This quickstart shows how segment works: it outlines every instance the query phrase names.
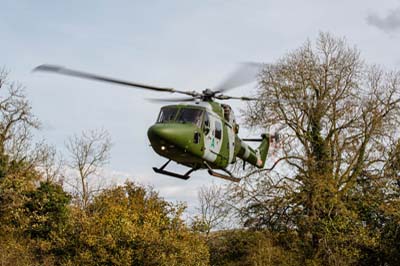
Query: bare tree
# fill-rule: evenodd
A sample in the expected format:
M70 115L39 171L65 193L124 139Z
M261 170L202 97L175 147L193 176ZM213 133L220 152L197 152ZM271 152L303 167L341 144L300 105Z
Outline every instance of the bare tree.
M27 143L31 138L31 129L38 129L40 125L39 122L33 114L30 104L25 95L22 85L15 83L9 83L7 79L7 74L4 70L0 70L0 88L3 96L0 99L0 152L6 152L17 157L20 152L26 147ZM5 86L5 92L3 89Z
M48 182L54 182L63 185L64 180L65 178L65 174L63 170L64 160L57 151L55 147L49 145L44 142L40 142L33 147L35 151L32 155L30 161L35 162L36 170L41 173L43 179Z
M0 72L0 157L3 166L7 165L9 162L13 162L13 164L22 166L21 162L24 162L24 167L29 168L34 167L36 163L33 159L39 159L35 154L34 156L35 150L32 146L32 130L39 128L40 124L36 117L33 115L31 106L24 93L24 89L22 85L8 81L6 72L3 68Z
M73 137L70 137L66 144L66 147L70 154L71 159L69 165L73 169L77 170L79 175L79 186L73 186L79 196L80 202L83 208L86 208L94 192L98 191L98 189L94 189L89 180L90 177L96 174L100 167L104 166L108 162L111 145L111 139L108 132L102 129L102 130L83 131L81 136L74 135Z
M212 230L219 229L226 227L229 227L229 218L231 211L231 207L225 199L226 191L223 186L219 186L213 183L211 186L203 186L199 189L198 194L199 206L197 209L199 213L199 216L196 216L194 220L195 225L201 227L201 230L208 235Z

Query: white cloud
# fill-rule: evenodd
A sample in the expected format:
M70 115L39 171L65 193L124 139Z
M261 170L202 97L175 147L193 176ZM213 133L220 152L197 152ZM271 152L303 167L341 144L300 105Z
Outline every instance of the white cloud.
M377 15L377 14L373 13L368 15L366 19L366 20L369 25L377 27L377 28L386 32L393 32L400 29L400 8L396 8L389 11L387 15L383 17Z

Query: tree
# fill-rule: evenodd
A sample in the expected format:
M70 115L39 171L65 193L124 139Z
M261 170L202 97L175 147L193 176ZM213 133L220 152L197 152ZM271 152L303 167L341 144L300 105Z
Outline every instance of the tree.
M357 49L349 47L343 39L335 38L326 33L321 33L314 47L309 41L298 49L281 58L276 64L266 65L260 76L260 84L257 97L261 100L249 104L246 117L247 125L266 128L274 124L286 125L281 153L273 165L271 172L261 172L258 180L245 182L237 194L242 200L242 214L246 221L247 226L265 227L277 231L293 230L298 233L300 246L304 255L304 261L334 265L353 263L359 259L362 246L375 246L374 237L368 232L368 226L361 220L359 211L353 201L355 192L359 190L361 180L382 178L381 172L390 153L390 147L396 143L396 135L399 124L399 104L400 74L396 72L386 72L376 66L368 66L361 60ZM279 101L270 101L271 97Z
M69 213L68 206L72 197L64 191L60 185L48 181L40 182L40 186L36 189L26 193L27 200L24 206L25 214L29 219L28 224L24 232L24 234L27 238L32 239L34 244L32 248L37 260L42 263L46 260L53 260L57 257L61 257L65 253L64 248L64 244L66 241L64 232L67 228L69 218Z
M77 169L79 176L79 185L73 185L76 192L79 196L80 202L85 209L94 193L100 189L96 189L90 184L89 179L91 176L96 174L100 167L104 166L108 162L111 145L111 139L107 131L103 130L92 130L90 131L84 131L81 136L74 135L73 137L70 137L66 145L68 151L69 151L71 158L69 165L72 169Z
M35 162L32 158L36 156L31 156L32 161L31 162L25 157L31 147L32 139L31 130L39 128L39 123L35 116L33 115L31 107L24 93L22 85L8 81L6 72L4 69L0 71L0 90L1 94L0 99L0 178L4 176L7 171L6 167L11 167L17 165L21 166L20 162L24 161L24 166L32 168Z
M224 227L228 221L231 210L231 206L225 201L225 192L223 187L213 184L208 187L204 186L199 189L198 194L199 205L198 209L199 215L194 217L192 223L192 227L196 230L203 232L207 235L213 230L219 229Z
M294 251L285 249L279 245L273 235L265 231L259 231L238 229L236 230L218 231L210 234L208 242L210 253L210 265L217 266L223 266L227 265L232 266L241 265L239 266L268 265L291 265L289 266L301 265Z
M106 189L94 197L92 202L87 206L87 210L82 216L79 209L75 209L73 223L71 227L73 229L67 249L71 251L70 265L97 265L101 264L108 265L208 265L208 251L204 240L197 234L190 231L180 217L184 209L183 206L171 204L160 198L155 192L128 182L124 185Z
M34 143L32 131L39 128L39 122L33 114L29 102L24 93L23 87L19 84L8 81L6 73L3 69L0 73L0 244L0 265L42 265L49 262L41 252L58 241L50 242L57 233L55 228L59 228L63 223L65 216L57 214L65 212L67 201L57 202L57 195L67 197L61 187L48 182L39 185L42 178L41 171L47 171L51 165L48 159L52 149L43 142ZM59 203L64 206L60 209L56 207ZM40 256L40 261L35 259Z
M40 164L45 162L50 149L42 142L33 145L32 136L32 131L39 128L39 122L32 112L30 104L24 93L22 85L8 81L6 70L0 70L0 222L6 226L11 224L15 226L26 223L22 221L25 217L22 213L24 204L27 200L26 193L35 189L35 184L41 177L37 168Z
M28 200L25 205L25 209L31 217L30 221L29 230L27 231L32 238L50 239L50 233L57 228L62 226L67 218L68 212L67 207L70 201L70 195L63 191L62 186L46 181L40 183L40 186L36 189L27 193Z

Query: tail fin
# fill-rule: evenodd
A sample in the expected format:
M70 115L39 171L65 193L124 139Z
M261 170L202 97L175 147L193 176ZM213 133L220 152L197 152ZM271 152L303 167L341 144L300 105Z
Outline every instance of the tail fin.
M262 134L261 137L262 137L262 141L260 145L256 151L257 153L257 167L262 168L264 167L270 144L270 137L266 134Z

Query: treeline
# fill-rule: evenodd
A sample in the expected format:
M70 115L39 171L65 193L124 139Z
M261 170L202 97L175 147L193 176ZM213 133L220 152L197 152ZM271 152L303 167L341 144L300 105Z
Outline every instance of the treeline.
M94 198L85 210L70 204L71 196L63 190L61 186L51 182L45 181L35 185L32 180L26 180L26 176L8 175L0 180L1 197L0 230L0 265L207 265L208 259L208 250L205 242L201 236L190 231L181 218L182 207L173 205L159 198L156 193L130 183L120 186L104 190Z
M200 207L198 215L185 221L182 217L185 206L164 201L153 190L128 182L123 185L98 188L89 182L91 177L106 161L110 143L107 135L100 130L71 138L66 144L72 156L68 166L77 170L78 175L67 193L62 183L70 179L56 166L54 150L42 143L32 145L31 130L39 126L20 87L6 81L4 72L0 74L0 205L0 265L262 265L400 265L400 73L365 64L358 50L348 45L345 40L321 32L315 44L309 41L299 48L285 55L274 64L265 65L259 77L259 86L256 93L259 100L249 103L244 117L248 126L268 131L280 130L281 142L272 144L266 169L235 170L238 175L245 176L240 183L219 187L213 186L199 190Z

